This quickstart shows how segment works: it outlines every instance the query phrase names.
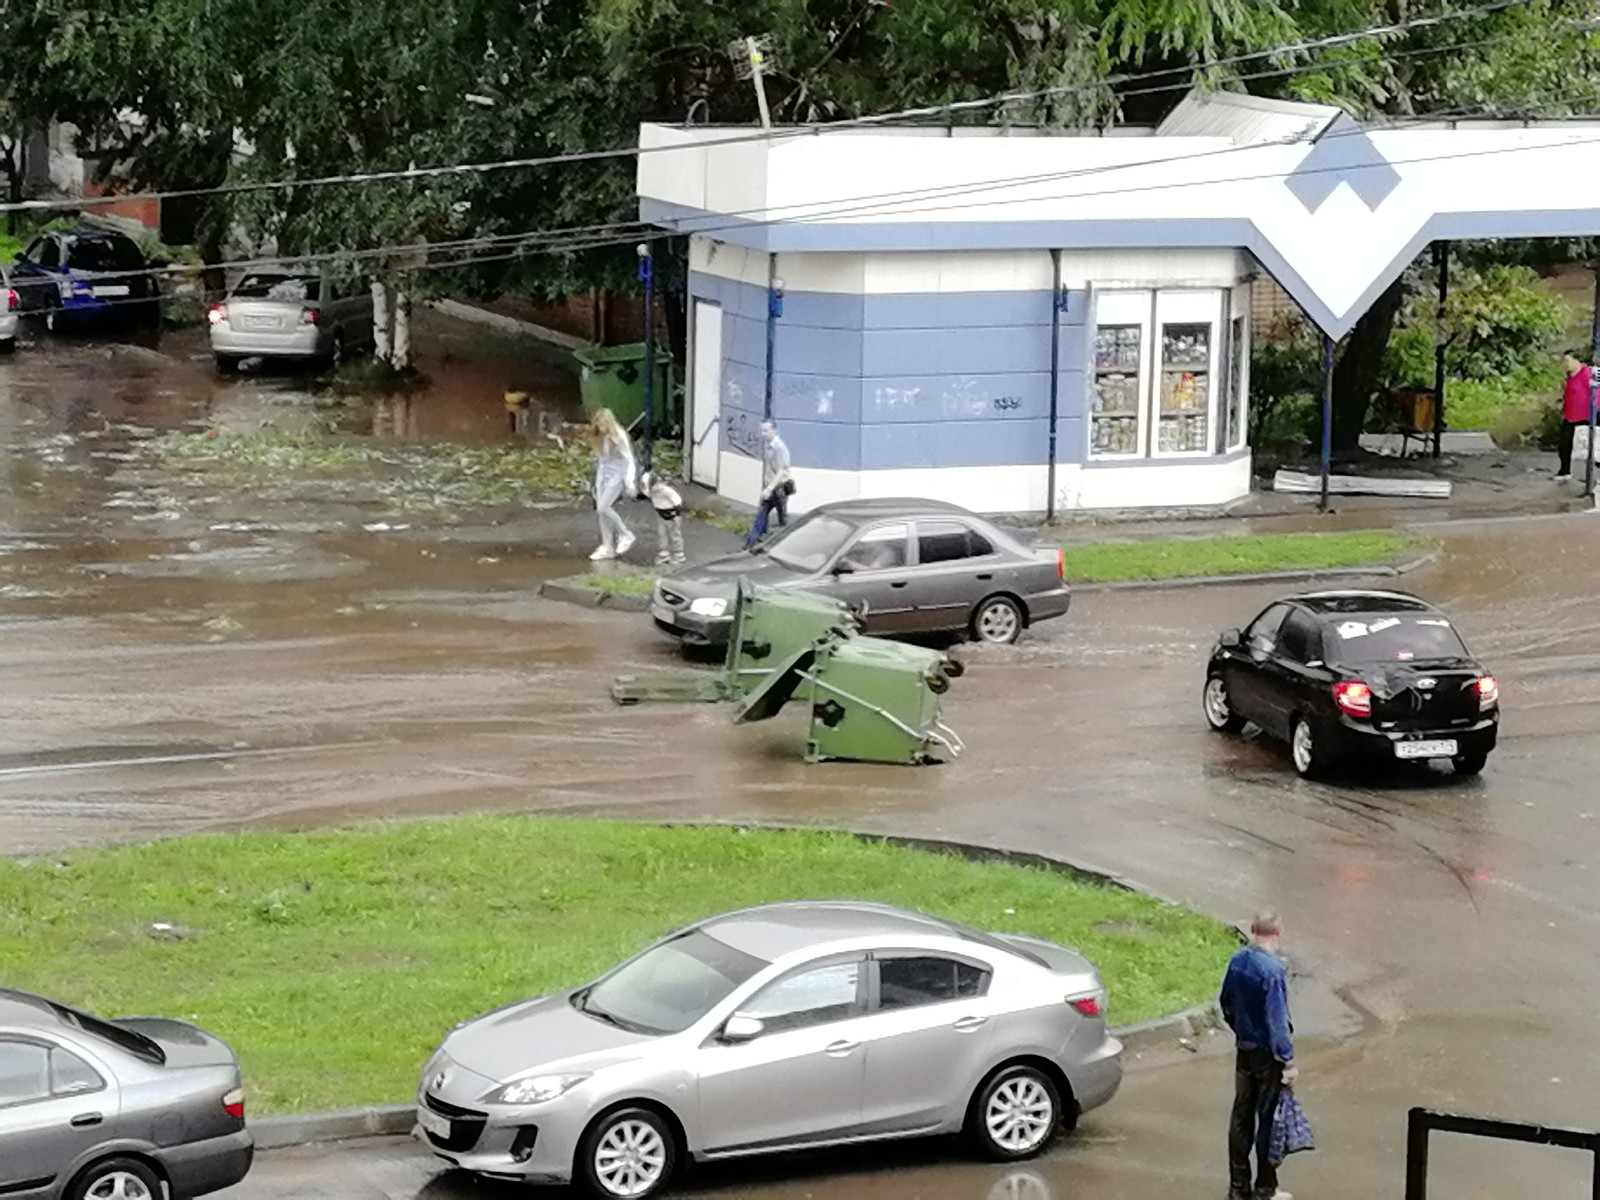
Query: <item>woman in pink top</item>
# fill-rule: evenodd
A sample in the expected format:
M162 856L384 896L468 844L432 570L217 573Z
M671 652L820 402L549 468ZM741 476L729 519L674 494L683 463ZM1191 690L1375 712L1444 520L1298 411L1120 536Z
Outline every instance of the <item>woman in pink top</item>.
M1589 418L1591 391L1591 369L1573 352L1568 352L1563 359L1566 376L1562 405L1562 425L1560 433L1558 479L1570 478L1575 431L1579 425L1587 425Z

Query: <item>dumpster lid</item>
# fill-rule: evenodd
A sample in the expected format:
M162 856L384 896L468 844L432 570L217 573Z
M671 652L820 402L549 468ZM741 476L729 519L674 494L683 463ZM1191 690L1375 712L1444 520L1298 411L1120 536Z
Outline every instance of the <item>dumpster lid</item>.
M643 342L614 345L602 345L594 344L582 346L573 351L573 357L585 365L593 365L644 361L646 348ZM653 348L655 361L659 365L670 361L670 353L666 347L658 345Z
M743 702L735 719L736 725L773 718L804 681L804 673L810 670L817 656L817 648L810 645L789 658L748 694Z

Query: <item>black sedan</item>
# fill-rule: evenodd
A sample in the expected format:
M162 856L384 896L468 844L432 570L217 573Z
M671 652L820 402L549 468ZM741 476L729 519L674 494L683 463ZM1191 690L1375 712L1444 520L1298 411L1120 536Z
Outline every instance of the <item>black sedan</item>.
M650 607L658 627L691 645L721 645L727 643L740 579L758 586L802 590L843 600L860 614L866 632L873 635L966 631L982 642L1013 643L1029 624L1068 612L1071 592L1063 577L1059 548L1033 548L959 506L933 500L876 498L820 506L757 547L678 572L657 582Z
M1343 760L1382 762L1451 759L1458 774L1478 774L1496 745L1499 717L1499 690L1495 679L1473 658L1447 616L1417 597L1390 592L1340 591L1300 595L1271 604L1244 630L1225 630L1211 654L1202 700L1206 721L1218 732L1238 732L1247 722L1288 743L1296 772L1309 779Z
M160 285L135 240L114 230L90 227L41 232L16 256L11 283L24 314L42 316L51 333L70 326L116 322L153 327L160 324Z

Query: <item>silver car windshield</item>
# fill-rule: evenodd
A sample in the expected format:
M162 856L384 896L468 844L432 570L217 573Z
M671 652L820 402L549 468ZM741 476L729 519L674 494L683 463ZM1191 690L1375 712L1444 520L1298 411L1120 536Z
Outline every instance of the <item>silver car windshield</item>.
M763 960L735 949L699 930L693 930L637 956L574 998L574 1006L586 1014L636 1032L665 1035L680 1032L691 1026L742 983L770 964Z
M798 570L819 571L839 550L854 530L854 526L826 514L817 514L796 524L770 544L766 552L780 564Z

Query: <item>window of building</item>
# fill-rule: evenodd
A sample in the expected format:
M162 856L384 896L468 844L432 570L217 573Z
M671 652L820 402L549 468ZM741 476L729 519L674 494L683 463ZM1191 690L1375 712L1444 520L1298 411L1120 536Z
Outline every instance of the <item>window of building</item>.
M1226 398L1219 377L1228 361L1221 351L1222 331L1226 329L1222 289L1150 290L1106 290L1096 294L1089 404L1090 459L1103 460L1210 455L1219 441L1219 399L1226 414Z

